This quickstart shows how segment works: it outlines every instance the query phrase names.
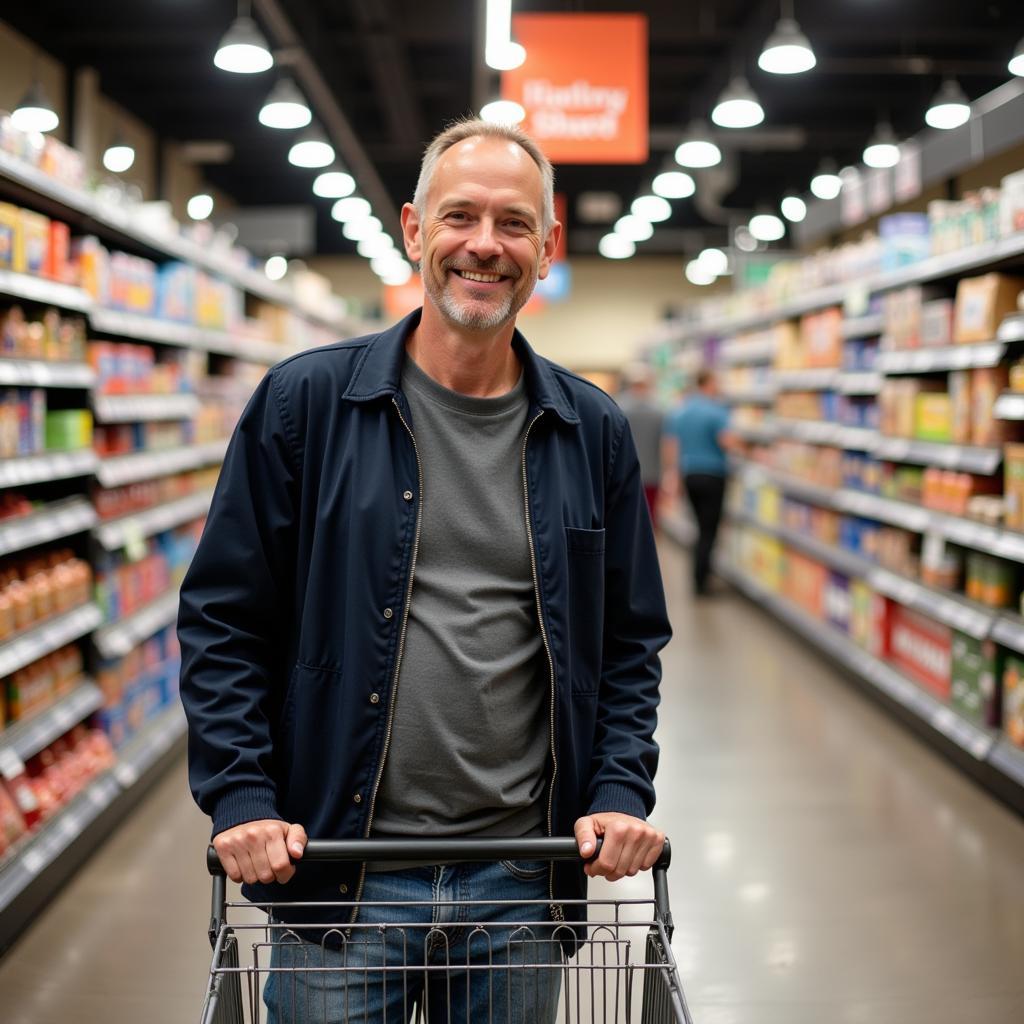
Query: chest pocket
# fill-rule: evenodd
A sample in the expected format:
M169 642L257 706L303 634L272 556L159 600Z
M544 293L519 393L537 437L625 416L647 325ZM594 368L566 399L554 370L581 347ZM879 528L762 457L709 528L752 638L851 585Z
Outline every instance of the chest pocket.
M597 693L601 672L603 637L603 616L605 600L605 531L565 527L569 584L569 617L572 689L574 693Z

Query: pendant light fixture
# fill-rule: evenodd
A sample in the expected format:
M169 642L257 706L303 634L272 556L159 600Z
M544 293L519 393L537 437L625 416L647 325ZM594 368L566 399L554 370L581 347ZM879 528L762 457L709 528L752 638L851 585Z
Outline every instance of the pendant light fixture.
M613 232L605 235L600 239L598 248L601 255L610 259L626 259L632 257L635 253L636 247L633 241L617 233Z
M349 196L355 191L356 183L352 175L339 169L332 169L320 173L313 182L312 190L315 195L322 198L336 199Z
M201 193L192 196L188 201L187 206L187 212L189 217L193 220L199 221L208 219L213 212L214 204L213 197L205 193Z
M693 259L686 264L685 271L685 275L688 281L692 284L702 287L710 285L714 283L716 276L698 259Z
M712 247L702 250L697 259L698 263L709 273L716 277L729 274L729 260L727 254L721 249Z
M793 15L793 0L781 0L781 17L765 44L758 61L759 68L769 73L786 75L803 73L815 67L816 59L808 39L802 32Z
M687 198L693 195L697 189L693 177L682 171L662 171L653 178L652 189L655 195L667 199L676 199Z
M900 156L898 141L890 125L886 122L882 122L877 127L863 152L862 160L870 168L889 168L894 166L899 162Z
M824 161L810 183L811 192L819 199L828 200L835 199L840 194L842 187L842 180L836 170L835 164L830 161Z
M1008 70L1014 75L1024 77L1024 37L1022 37L1016 47L1013 55L1008 64Z
M118 133L103 153L102 161L105 168L112 173L122 173L128 170L133 166L136 154L134 148Z
M361 241L376 236L382 232L382 222L372 214L365 217L345 222L342 229L344 237L353 241Z
M220 41L214 57L214 63L219 69L235 73L246 74L260 73L269 69L274 63L268 42L251 16L251 5L249 0L239 0L238 15Z
M512 100L496 99L484 105L480 111L480 118L488 123L518 124L525 119L526 112L522 105Z
M748 82L741 74L736 74L723 91L711 115L712 122L721 127L738 129L753 127L761 123L765 116L764 111Z
M654 232L653 225L648 221L633 214L627 214L617 220L614 226L614 232L620 236L633 242L645 241L653 236Z
M10 116L15 129L25 132L50 132L59 125L59 118L48 97L40 80L36 77Z
M706 168L718 165L722 159L721 149L712 141L706 124L699 120L695 120L691 124L686 136L675 152L675 161L681 166L689 168Z
M381 232L359 241L357 245L357 251L360 256L370 259L385 255L394 250L394 242L390 235Z
M511 70L520 66L525 61L526 51L521 45L511 40L511 0L487 0L485 14L485 62L490 68L500 71Z
M372 215L372 207L367 199L357 196L350 196L340 199L333 205L331 215L334 220L344 223L362 219Z
M289 162L296 166L307 168L320 168L330 165L335 159L335 151L318 125L311 124L291 148L288 155Z
M301 92L291 77L285 77L280 79L272 89L258 115L259 122L269 128L288 130L302 128L310 124L312 120L312 113Z
M264 267L264 272L268 279L272 281L279 281L286 275L288 268L288 260L282 255L277 254L269 257L266 261Z
M766 242L777 241L785 235L785 224L777 215L764 211L760 211L751 218L747 228L753 237L759 241Z
M925 115L925 120L928 125L936 129L949 130L959 127L969 119L971 112L969 102L961 87L954 79L946 79L938 91Z
M664 198L654 195L643 195L634 200L631 205L631 213L640 218L652 223L660 222L669 219L672 213L671 204Z
M806 202L799 196L795 194L790 194L782 199L780 206L783 216L792 223L798 223L803 221L806 217L807 209Z

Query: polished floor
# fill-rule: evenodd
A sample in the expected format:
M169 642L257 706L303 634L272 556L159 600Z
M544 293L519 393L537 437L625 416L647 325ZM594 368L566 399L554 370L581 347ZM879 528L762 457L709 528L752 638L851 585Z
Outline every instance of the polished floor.
M671 889L676 929L673 945L696 1024L1021 1024L1024 1020L1024 821L981 791L745 600L727 594L694 606L684 586L683 556L669 544L662 553L676 634L665 659L657 820L674 841ZM181 762L0 963L0 1016L5 1024L166 1024L196 1021L208 966L208 885L201 859L208 828L188 799Z

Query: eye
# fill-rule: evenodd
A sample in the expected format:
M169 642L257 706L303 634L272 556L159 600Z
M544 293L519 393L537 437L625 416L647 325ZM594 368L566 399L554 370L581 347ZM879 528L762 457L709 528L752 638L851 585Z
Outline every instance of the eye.
M468 220L468 215L463 211L459 211L451 211L446 215L446 219L450 221L460 222L464 222Z

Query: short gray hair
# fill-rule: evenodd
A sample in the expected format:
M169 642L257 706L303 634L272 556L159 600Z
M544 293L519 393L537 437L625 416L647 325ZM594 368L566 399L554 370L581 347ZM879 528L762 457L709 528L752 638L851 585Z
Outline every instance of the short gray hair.
M467 117L452 123L429 143L425 151L414 195L413 202L421 221L425 218L427 194L437 165L442 155L454 145L471 138L495 138L510 141L520 146L533 160L541 172L543 185L542 233L545 237L555 221L554 206L554 171L552 165L533 139L517 126L513 124L488 122L478 118Z

